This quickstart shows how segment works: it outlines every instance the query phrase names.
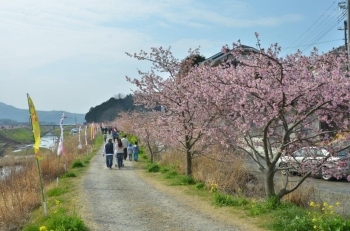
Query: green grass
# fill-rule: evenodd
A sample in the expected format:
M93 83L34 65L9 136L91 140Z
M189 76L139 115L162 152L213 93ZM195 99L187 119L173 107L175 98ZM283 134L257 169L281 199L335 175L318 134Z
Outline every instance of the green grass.
M26 126L26 127L17 128L5 129L0 129L0 137L4 137L14 142L21 143L30 143L34 141L32 129L30 126ZM40 128L41 134L42 135L46 134L46 133L51 130L45 126Z
M195 189L200 190L204 190L205 188L205 184L202 182L197 182L194 187Z
M65 173L65 175L64 173L62 177L65 178L69 178L76 177L78 176L74 173L69 171Z
M84 166L83 162L79 159L75 160L72 164L72 168L80 168L84 167Z
M0 137L3 137L17 143L30 143L34 141L32 129L28 127L23 127L25 128L4 129L0 129Z
M223 206L240 206L249 204L249 200L247 198L234 196L229 195L216 192L214 198L214 202L216 205Z
M159 172L160 168L158 164L154 163L149 163L147 166L147 171L150 172Z
M68 192L68 188L64 187L56 187L58 188L53 188L49 190L48 189L47 196L52 197L59 196L67 192Z

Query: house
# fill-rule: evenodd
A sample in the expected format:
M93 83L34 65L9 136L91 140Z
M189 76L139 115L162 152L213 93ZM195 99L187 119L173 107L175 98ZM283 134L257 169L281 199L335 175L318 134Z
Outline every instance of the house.
M229 51L225 53L221 51L218 53L208 58L201 63L206 64L210 64L210 66L214 67L220 65L220 64L225 65L238 65L239 63L239 61L235 59L235 58L231 52L229 52L233 50L227 50ZM251 52L259 52L258 50L252 47L244 45L241 45L238 47L243 48L243 58L248 56L247 55ZM226 62L230 60L233 60L230 62Z

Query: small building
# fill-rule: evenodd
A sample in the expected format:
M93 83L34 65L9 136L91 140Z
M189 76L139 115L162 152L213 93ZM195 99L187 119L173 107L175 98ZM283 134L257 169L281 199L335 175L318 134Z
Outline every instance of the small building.
M206 64L206 63L210 64L210 66L214 67L220 65L220 64L225 65L237 65L240 63L239 62L234 56L231 51L233 50L229 50L225 53L221 51L220 52L208 58L201 63ZM252 52L258 52L260 51L252 47L244 45L240 45L239 48L243 48L243 58ZM227 62L230 60L231 60L231 62Z

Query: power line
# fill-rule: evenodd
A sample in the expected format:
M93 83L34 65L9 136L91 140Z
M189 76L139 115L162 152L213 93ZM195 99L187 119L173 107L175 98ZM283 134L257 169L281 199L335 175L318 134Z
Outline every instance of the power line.
M329 25L320 32L319 35L316 36L312 41L312 43L316 43L326 35L333 29L334 29L339 22L337 21L338 22L334 22ZM311 45L307 47L302 50L303 52L310 48L311 46ZM343 20L345 17L345 13L342 18Z
M292 46L294 44L300 39L307 33L308 33L311 28L318 22L329 9L333 6L335 2L333 2L328 8L315 22L301 35L289 46Z
M320 33L320 31L324 30L323 28L327 26L332 19L329 13L328 16L322 20L320 24L316 27L315 26L313 31L310 31L309 29L309 34L305 37L304 38L299 44L306 43L310 43L308 42L314 38L312 37L319 36L316 34ZM333 9L333 11L332 14L334 11Z
M302 47L310 46L320 44L331 42L343 40L344 39L336 39L334 40L330 40L322 42L309 44L296 46L289 47L285 47L284 49L288 49Z
M304 47L302 50L303 52L309 49L313 45L320 44L319 41L333 29L339 22L345 18L347 14L345 10L341 11L335 6L335 2L333 2L327 9L310 27L289 46L285 49ZM325 43L324 41L320 43Z

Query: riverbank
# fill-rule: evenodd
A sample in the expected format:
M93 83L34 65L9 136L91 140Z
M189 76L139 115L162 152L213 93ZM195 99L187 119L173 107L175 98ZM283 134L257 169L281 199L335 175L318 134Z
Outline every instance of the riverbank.
M84 145L80 150L78 147L78 136L67 136L64 143L65 153L60 156L46 149L39 149L43 157L39 162L34 158L22 158L20 163L21 167L20 171L13 171L0 182L0 230L4 231L17 230L23 230L22 227L27 223L30 218L33 222L36 228L28 230L39 230L41 224L43 220L50 222L48 219L60 219L63 217L53 217L54 214L62 214L68 223L72 221L71 218L77 216L67 211L62 212L61 208L57 209L56 204L56 196L68 191L72 185L67 185L62 188L55 187L58 177L63 178L74 177L81 173L79 168L88 164L91 153L97 152L93 148L95 141L100 142L98 145L102 145L102 138L98 139L89 139L88 145ZM14 166L18 160L13 156L8 158L4 158L0 161L6 161L10 166ZM48 209L50 216L49 218L43 218L43 214L44 210L42 197L45 197L46 206ZM41 180L44 188L44 194L41 193ZM39 182L38 170L39 165L41 179ZM54 230L59 230L56 225ZM74 222L70 225L77 225ZM69 211L75 211L70 208ZM37 213L37 221L35 218Z
M20 148L27 149L29 145L34 143L33 133L32 132L32 128L28 126L19 126L21 127L1 128L0 131L0 157L8 156L9 157L15 154L12 152L19 149ZM50 132L51 132L50 128L44 127L41 130L41 134L42 136ZM17 153L18 156L22 153ZM24 154L26 153L25 151Z

